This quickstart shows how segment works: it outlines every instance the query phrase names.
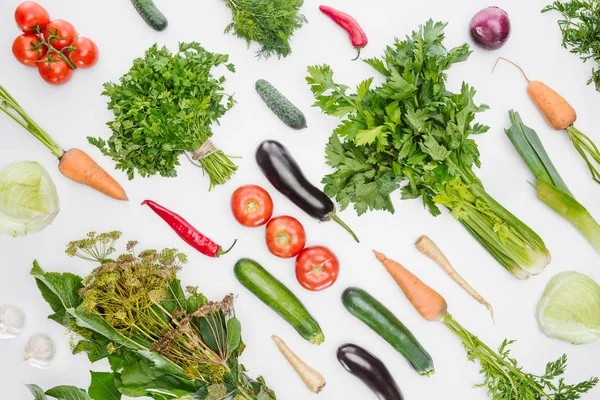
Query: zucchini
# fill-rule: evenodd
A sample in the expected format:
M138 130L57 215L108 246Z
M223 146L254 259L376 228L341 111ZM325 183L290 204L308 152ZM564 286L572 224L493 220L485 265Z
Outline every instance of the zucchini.
M304 114L266 80L261 79L256 81L255 88L262 99L267 105L285 124L294 129L302 129L307 127Z
M298 333L305 339L314 344L320 345L324 340L324 335L319 325L296 296L283 284L256 262L250 259L241 259L236 262L234 269L234 274L240 283L278 314L291 325L295 328Z
M423 376L428 376L434 374L434 368L432 358L428 353L421 345L410 331L397 318L394 314L364 290L352 287L346 289L342 295L342 301L345 308L353 315L363 322L384 339L395 349L404 356L414 370Z
M153 0L131 0L138 13L149 26L154 29L158 31L163 31L168 27L168 22L166 18L163 14L155 5Z

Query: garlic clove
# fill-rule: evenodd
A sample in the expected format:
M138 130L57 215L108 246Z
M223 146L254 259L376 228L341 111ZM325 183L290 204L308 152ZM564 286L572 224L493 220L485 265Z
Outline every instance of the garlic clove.
M46 334L39 334L31 337L25 348L25 355L24 360L34 367L42 369L47 369L55 355L55 345L53 340Z
M0 339L11 339L17 337L21 332L25 324L25 315L22 310L15 306L8 304L0 306Z

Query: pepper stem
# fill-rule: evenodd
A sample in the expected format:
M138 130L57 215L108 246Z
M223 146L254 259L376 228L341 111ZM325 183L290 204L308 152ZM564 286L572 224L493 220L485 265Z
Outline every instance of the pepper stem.
M352 231L350 227L341 220L338 216L334 214L332 218L332 219L340 225L348 232L352 235L355 240L355 241L359 243L360 241L356 234Z
M357 56L353 59L350 61L354 61L358 59L359 59L362 47L358 47L356 48L357 50Z
M239 239L235 239L233 243L227 250L222 250L224 249L220 248L216 255L216 257L218 257L222 255L226 254L231 251L236 244L238 240Z

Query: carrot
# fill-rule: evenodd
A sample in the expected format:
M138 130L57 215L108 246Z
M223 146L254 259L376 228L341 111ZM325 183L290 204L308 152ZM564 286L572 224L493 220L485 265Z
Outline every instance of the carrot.
M36 122L32 120L29 116L10 94L0 85L0 110L4 112L17 123L29 132L45 146L50 150L53 155L59 159L59 171L66 177L78 183L84 184L93 188L117 200L128 200L124 190L116 181L84 152L78 149L72 149L65 152Z
M118 200L129 200L121 185L117 182L102 168L84 152L78 149L70 149L63 154L60 158L59 169L62 175L78 183L86 185L108 196Z
M433 241L428 236L422 236L416 241L415 245L418 250L437 264L458 284L473 298L488 309L494 323L494 314L492 306L474 289L469 285L453 267L447 258Z
M576 112L570 104L558 93L542 82L530 80L520 65L504 57L499 57L494 66L494 71L500 59L507 62L518 68L528 83L527 89L527 93L542 115L548 124L557 130L565 130L577 151L586 163L594 181L600 184L600 173L593 164L592 160L600 165L600 151L591 139L573 125L577 118Z
M401 288L407 298L424 319L430 321L439 320L447 314L447 304L444 298L437 292L425 284L418 278L399 263L395 261L388 259L381 252L373 251L378 260L383 263L389 273Z
M276 335L272 335L272 338L280 351L301 378L309 390L314 393L318 393L325 387L326 383L322 375L310 367L305 363Z

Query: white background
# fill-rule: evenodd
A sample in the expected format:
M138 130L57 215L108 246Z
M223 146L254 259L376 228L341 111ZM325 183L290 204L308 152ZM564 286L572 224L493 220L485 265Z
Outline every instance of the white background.
M497 3L509 12L513 25L512 39L500 51L488 52L476 48L469 61L451 68L449 86L455 91L465 79L479 91L476 100L491 105L491 110L479 116L478 121L491 126L490 132L477 138L483 166L478 173L492 195L544 237L554 261L542 275L521 283L506 272L448 214L433 219L418 201L402 201L394 193L395 215L378 211L359 217L350 209L340 215L363 239L358 245L335 223L317 223L272 189L255 164L254 149L261 140L273 137L288 146L309 178L317 184L328 169L324 162L324 145L338 121L311 107L313 99L304 79L307 65L330 63L339 81L351 85L376 74L365 63L349 61L355 54L344 32L318 11L318 1L310 0L301 8L310 21L292 39L293 54L285 59L257 60L242 40L222 33L231 17L222 0L156 1L169 20L169 28L160 34L147 27L126 0L83 1L47 0L43 2L53 18L69 19L83 36L89 36L100 46L101 60L93 70L77 71L69 84L55 88L43 82L35 70L19 65L10 52L12 41L19 33L11 17L20 0L0 1L0 52L2 58L0 82L64 148L82 147L123 184L131 201L123 204L63 178L56 169L57 161L45 148L10 119L0 114L0 168L17 161L36 160L49 170L59 191L62 210L53 224L38 234L20 238L0 237L0 304L12 302L27 312L27 327L19 338L0 342L0 378L2 398L30 399L23 383L36 383L46 388L61 384L89 386L89 369L107 370L104 361L92 366L84 355L71 356L68 336L62 327L46 319L50 309L41 298L29 273L34 258L47 270L87 274L94 265L64 255L65 244L89 231L122 230L125 240L139 239L141 248L179 247L191 257L180 275L185 285L196 285L210 298L218 299L230 291L239 295L236 304L247 348L242 360L252 376L262 375L282 400L313 398L270 340L271 333L281 336L303 359L323 373L328 383L320 399L369 399L374 397L362 383L345 371L334 357L337 347L349 341L361 345L382 359L393 374L407 399L484 399L487 393L472 386L480 381L479 366L467 361L459 340L440 323L426 322L415 311L370 251L373 247L400 261L447 298L453 316L494 348L506 337L518 339L513 352L528 372L542 372L547 361L569 354L568 382L599 374L600 343L578 347L547 338L537 330L534 308L548 280L558 271L577 270L600 282L599 256L570 225L537 200L528 180L534 180L504 134L510 108L520 111L524 122L537 130L553 161L578 199L600 218L599 190L565 134L548 128L525 94L526 84L515 69L505 63L492 76L491 69L497 55L507 56L523 64L530 77L544 81L566 97L579 113L578 127L600 143L599 113L600 93L585 84L592 68L561 48L556 14L539 14L547 0L504 0ZM230 54L238 73L228 75L227 90L234 93L238 103L215 127L215 143L227 153L240 156L239 171L229 183L208 193L208 179L184 159L175 179L157 178L128 181L123 174L113 171L113 162L86 143L86 135L109 137L110 131L104 124L112 117L101 94L103 82L118 79L155 41L175 49L178 41L199 41L209 50ZM307 292L296 283L292 260L279 260L267 252L261 227L253 230L240 227L229 212L228 198L236 187L250 182L266 187L274 198L276 215L292 214L306 226L309 245L326 245L338 253L342 266L340 279L332 288L320 293ZM449 21L446 45L454 46L470 40L467 29L470 18L485 2L359 0L332 0L328 2L357 17L371 40L362 56L381 56L384 47L430 18ZM374 294L408 326L434 358L436 373L431 378L419 377L387 343L345 311L339 299L343 289L356 284ZM295 291L321 324L327 341L319 347L310 344L236 281L231 268L239 257L254 258ZM232 253L219 259L210 259L189 248L150 210L138 204L148 197L179 212L215 240L227 246L235 237L241 240ZM468 281L495 306L497 325L493 326L486 310L461 290L439 268L414 249L413 241L424 233L433 238ZM298 132L285 127L265 106L254 91L254 82L261 77L269 80L305 112L309 128ZM21 360L26 339L36 332L47 332L56 340L57 354L54 364L46 371L34 369ZM600 399L599 388L584 399Z

